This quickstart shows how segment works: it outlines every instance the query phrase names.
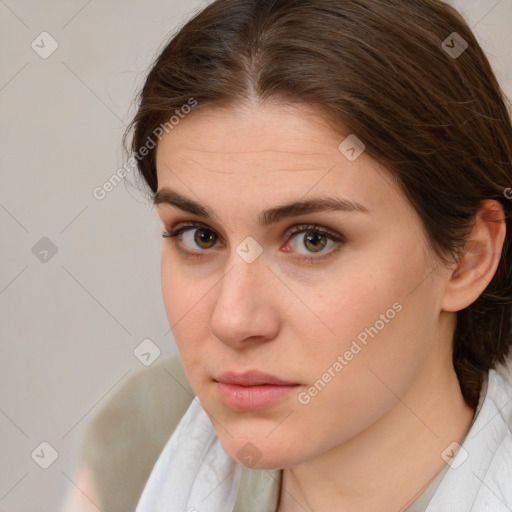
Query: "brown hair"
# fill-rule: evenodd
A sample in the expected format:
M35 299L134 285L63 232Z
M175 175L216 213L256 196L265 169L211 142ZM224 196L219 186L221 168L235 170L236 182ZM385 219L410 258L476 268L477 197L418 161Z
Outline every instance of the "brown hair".
M389 169L422 220L432 250L445 262L461 256L481 200L496 199L504 206L507 234L497 273L481 296L471 305L458 313L454 337L453 360L465 401L473 408L477 405L483 377L488 370L505 361L511 346L512 277L511 272L511 202L504 193L512 184L512 125L505 97L485 55L468 25L456 10L439 0L217 0L198 13L173 37L156 60L141 92L139 109L130 127L133 131L131 149L137 153L155 135L155 129L192 98L202 107L214 104L232 104L256 98L262 101L269 99L315 106L344 133L353 133L365 143L367 154ZM154 148L143 158L138 159L138 170L153 194L157 188ZM469 46L460 56L449 52L449 48L462 49L460 36Z

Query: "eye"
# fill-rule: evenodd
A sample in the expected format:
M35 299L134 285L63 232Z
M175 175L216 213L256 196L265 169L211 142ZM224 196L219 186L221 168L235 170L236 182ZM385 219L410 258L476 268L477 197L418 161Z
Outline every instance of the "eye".
M336 248L346 243L342 236L313 224L295 225L285 233L293 250L286 248L284 252L298 253L297 259L303 261L315 261L328 257L334 253ZM164 238L174 239L175 246L184 256L200 258L206 256L209 250L214 248L221 239L214 231L205 225L193 222L185 224L179 224L169 231L162 234ZM323 250L330 245L334 246L332 250Z
M332 254L333 250L329 251L323 251L329 245L336 247L345 243L343 237L315 225L301 225L295 226L287 233L290 237L293 250L300 255L304 255L307 257L298 259L309 259L311 260L320 258L314 254L321 254L321 258L325 257Z
M215 246L215 243L219 240L219 236L212 230L202 224L194 223L190 223L185 225L181 224L169 232L165 232L161 235L165 238L176 238L176 247L181 251L189 255L196 256L203 256L197 253L197 248L203 251L211 249Z

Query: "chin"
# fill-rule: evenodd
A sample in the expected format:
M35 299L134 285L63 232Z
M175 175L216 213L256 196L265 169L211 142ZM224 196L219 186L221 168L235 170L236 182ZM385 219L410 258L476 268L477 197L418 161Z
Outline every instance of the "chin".
M219 437L221 444L228 455L237 462L243 466L251 469L262 470L268 470L281 469L295 465L301 462L297 458L298 454L295 446L285 446L282 441L276 439L273 443L266 439L246 439L242 440L238 439Z

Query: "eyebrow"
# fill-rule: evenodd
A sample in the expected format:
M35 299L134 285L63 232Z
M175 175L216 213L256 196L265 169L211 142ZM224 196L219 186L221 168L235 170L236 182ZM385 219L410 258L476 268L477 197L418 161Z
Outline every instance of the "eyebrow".
M258 217L259 223L264 226L274 224L285 218L312 213L327 211L336 211L369 213L368 209L359 203L346 199L326 196L305 200L299 200L293 201L267 209L260 213ZM210 208L195 201L167 187L164 187L157 191L152 202L156 206L162 204L171 205L191 214L209 219L215 217L214 213Z

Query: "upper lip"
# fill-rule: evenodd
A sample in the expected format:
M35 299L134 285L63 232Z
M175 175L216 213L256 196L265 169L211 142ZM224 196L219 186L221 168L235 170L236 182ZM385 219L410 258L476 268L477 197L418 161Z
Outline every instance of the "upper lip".
M273 375L256 370L250 370L242 373L238 373L230 371L223 372L217 376L214 380L222 383L239 385L244 386L251 386L268 384L275 385L295 385L298 383L283 380Z

